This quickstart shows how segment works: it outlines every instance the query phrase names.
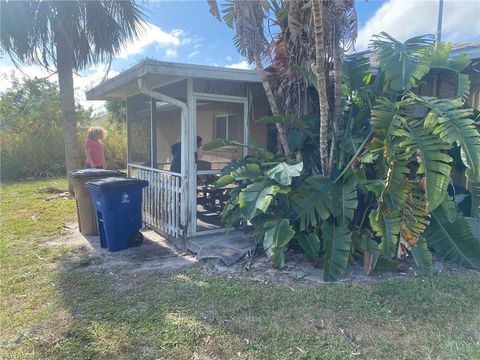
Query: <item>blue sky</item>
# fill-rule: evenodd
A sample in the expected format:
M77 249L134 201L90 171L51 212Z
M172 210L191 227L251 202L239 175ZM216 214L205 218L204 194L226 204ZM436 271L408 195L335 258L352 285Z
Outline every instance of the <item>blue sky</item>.
M236 51L232 43L232 31L222 22L216 21L209 12L206 0L196 1L163 1L151 2L148 8L150 21L170 35L177 30L182 30L175 35L180 39L180 43L177 47L170 43L163 44L158 42L146 47L142 53L131 56L127 59L121 59L115 62L115 68L121 68L130 66L133 59L138 61L147 56L162 60L220 66L229 66L236 65L240 67L245 67L244 60ZM385 1L359 1L356 6L359 20L359 25L363 26Z
M112 64L108 77L111 77L127 69L146 57L167 61L242 68L249 66L236 51L232 43L232 30L222 23L213 18L209 12L206 0L177 1L150 1L146 3L148 14L146 29L140 38L130 42L120 53ZM359 30L356 46L357 50L363 50L367 48L372 35L382 31L386 31L402 41L417 35L436 32L438 9L438 0L393 0L377 1L356 0L356 7L359 23ZM480 41L480 0L445 0L443 27L443 39L451 42ZM84 105L100 109L101 103L85 101L84 91L96 85L105 77L105 67L100 65L86 70L74 77L77 100ZM8 58L4 57L0 62L0 92L10 86L9 75L13 70L18 77L22 77L21 73L16 69ZM48 75L44 69L32 66L24 66L21 71L31 77Z

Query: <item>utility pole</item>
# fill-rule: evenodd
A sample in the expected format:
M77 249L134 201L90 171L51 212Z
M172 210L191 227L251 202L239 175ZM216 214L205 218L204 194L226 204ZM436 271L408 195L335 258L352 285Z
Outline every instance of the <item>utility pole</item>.
M437 25L437 32L436 41L437 43L441 42L442 25L443 11L443 4L444 0L439 0L438 18Z

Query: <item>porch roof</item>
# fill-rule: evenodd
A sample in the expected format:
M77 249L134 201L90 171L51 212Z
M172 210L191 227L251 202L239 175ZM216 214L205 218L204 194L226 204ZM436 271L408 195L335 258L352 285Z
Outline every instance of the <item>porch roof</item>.
M177 63L151 60L145 60L112 78L105 81L86 92L86 96L87 100L99 100L122 99L140 93L137 86L137 79L141 78L145 78L152 87L159 87L177 81L188 78L201 79L220 80L236 82L252 82L257 83L261 82L260 78L257 72L252 70L237 69L211 66Z

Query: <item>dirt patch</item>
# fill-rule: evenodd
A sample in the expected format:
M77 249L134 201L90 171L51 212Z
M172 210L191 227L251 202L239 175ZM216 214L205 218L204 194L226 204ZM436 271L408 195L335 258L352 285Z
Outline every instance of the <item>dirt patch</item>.
M203 266L204 271L213 275L221 275L230 278L236 278L265 284L265 285L282 283L289 284L300 284L323 283L323 269L317 266L306 258L305 254L294 250L289 250L286 254L286 265L284 269L277 269L273 268L271 262L263 253L255 254L251 257L248 256L242 261L229 267L224 266L222 262L215 260L209 260ZM349 264L342 279L338 283L352 282L359 283L368 283L381 280L390 279L409 279L414 278L425 273L415 265L412 257L407 257L402 263L398 271L392 272L375 272L369 275L365 275L363 271L363 265L360 261ZM480 270L466 268L434 258L434 262L433 269L434 273L461 274L468 276L480 276Z
M67 230L65 234L47 241L45 245L55 247L72 247L69 252L59 259L59 264L77 267L84 267L90 270L95 270L108 271L114 274L127 273L155 272L164 273L175 272L193 265L197 260L191 255L179 252L162 237L154 232L149 230L142 232L144 236L144 243L140 246L113 253L100 247L99 236L84 236L80 234L76 223L71 223L64 226Z
M144 277L154 273L163 274L181 271L194 265L197 261L193 254L179 251L163 237L150 230L142 231L145 241L141 246L113 253L101 248L98 237L86 237L80 234L76 223L66 224L67 233L61 236L46 241L47 246L72 246L71 250L59 261L60 264L83 268L87 271L108 271L113 275L121 277L131 274L137 276ZM207 274L214 276L221 276L270 285L283 283L289 286L295 284L302 284L323 283L323 270L306 258L305 254L297 250L288 250L286 254L286 265L284 269L273 268L270 261L263 252L257 250L252 257L248 255L234 265L227 267L221 260L205 260L201 262L201 269ZM338 283L352 282L359 283L369 283L373 281L389 279L410 279L424 274L422 270L418 269L411 257L407 257L402 263L400 269L395 272L375 272L370 275L365 275L363 271L363 265L361 261L350 263L343 277ZM480 270L469 269L434 258L434 273L461 274L468 276L480 276Z

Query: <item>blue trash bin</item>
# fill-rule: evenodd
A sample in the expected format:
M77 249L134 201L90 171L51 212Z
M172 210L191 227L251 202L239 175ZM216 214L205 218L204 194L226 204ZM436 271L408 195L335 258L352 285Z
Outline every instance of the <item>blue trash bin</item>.
M139 244L143 238L139 232L142 227L142 189L148 185L148 181L140 180L132 178L111 177L87 182L86 186L89 190L92 196L92 202L95 208L97 217L97 223L101 246L112 252L123 250L129 247L129 244L133 245Z

